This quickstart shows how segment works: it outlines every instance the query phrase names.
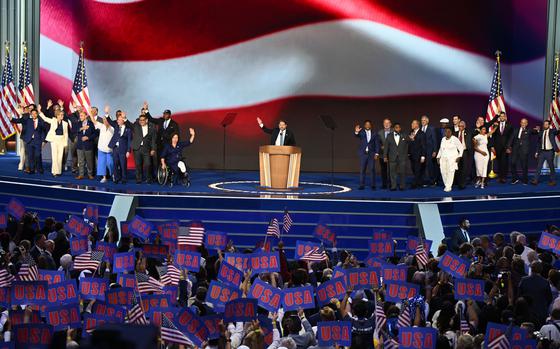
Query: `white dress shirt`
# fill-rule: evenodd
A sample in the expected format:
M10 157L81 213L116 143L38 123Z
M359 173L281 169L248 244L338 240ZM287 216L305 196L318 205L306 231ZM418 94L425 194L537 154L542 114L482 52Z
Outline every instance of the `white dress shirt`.
M275 143L275 145L279 146L283 146L284 145L286 130L280 130L276 140Z
M400 135L396 133L394 135L395 142L398 147L400 140Z
M141 126L142 131L142 135L144 139L145 138L148 132L148 125L143 125L145 126ZM142 139L141 146L143 145L143 141Z
M366 136L366 140L368 144L369 144L369 143L371 139L371 131L372 133L371 129L369 130L364 129ZM369 146L366 146L365 152L369 152Z
M541 144L541 145L543 148L543 150L552 150L553 148L553 147L550 141L549 134L550 129L545 129L547 130L543 130L543 138Z
M112 126L106 127L103 123L96 121L94 127L99 130L98 146L98 150L99 150L105 153L109 153L112 151L109 147L109 144L113 136L114 132L114 130Z

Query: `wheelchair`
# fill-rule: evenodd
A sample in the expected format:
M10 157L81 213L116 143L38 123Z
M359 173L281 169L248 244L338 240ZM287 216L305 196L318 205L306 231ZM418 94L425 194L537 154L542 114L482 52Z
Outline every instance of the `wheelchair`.
M184 174L180 173L176 173L170 166L166 166L165 171L160 164L158 167L157 176L158 183L161 185L168 185L171 187L176 184L180 184L187 188L191 186L190 175L190 170L187 166L187 170Z

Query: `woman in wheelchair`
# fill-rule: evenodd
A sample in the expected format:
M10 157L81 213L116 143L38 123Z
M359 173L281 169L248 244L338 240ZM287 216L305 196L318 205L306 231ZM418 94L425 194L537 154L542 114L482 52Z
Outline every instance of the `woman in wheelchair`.
M181 179L182 183L188 186L190 183L188 170L185 162L182 156L183 149L193 143L195 136L195 132L193 128L189 128L190 137L187 141L179 142L179 134L175 133L172 135L170 144L166 144L162 153L161 154L161 177L158 173L158 179L161 184L169 183L171 186L176 183ZM170 174L171 178L168 178Z

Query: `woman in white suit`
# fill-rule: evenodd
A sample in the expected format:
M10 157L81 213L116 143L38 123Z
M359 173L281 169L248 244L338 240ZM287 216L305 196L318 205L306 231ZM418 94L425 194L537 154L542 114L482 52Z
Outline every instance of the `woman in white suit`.
M59 109L55 110L53 119L48 117L41 111L41 107L39 104L37 107L40 117L46 122L50 124L50 128L45 139L51 144L51 154L52 162L51 171L53 176L57 177L61 175L63 167L63 157L65 149L68 143L68 122L64 120L64 112Z
M458 168L458 163L462 156L464 150L463 146L457 137L453 136L451 128L445 128L445 137L442 139L439 151L437 155L437 160L439 164L442 177L444 184L444 191L449 192L451 191L455 173Z

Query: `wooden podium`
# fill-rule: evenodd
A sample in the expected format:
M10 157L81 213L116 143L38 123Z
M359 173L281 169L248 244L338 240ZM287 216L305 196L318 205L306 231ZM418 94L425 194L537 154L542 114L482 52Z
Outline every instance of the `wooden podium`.
M265 190L288 190L297 189L299 185L299 181L301 154L301 148L293 146L283 146L267 145L259 147L260 187Z

